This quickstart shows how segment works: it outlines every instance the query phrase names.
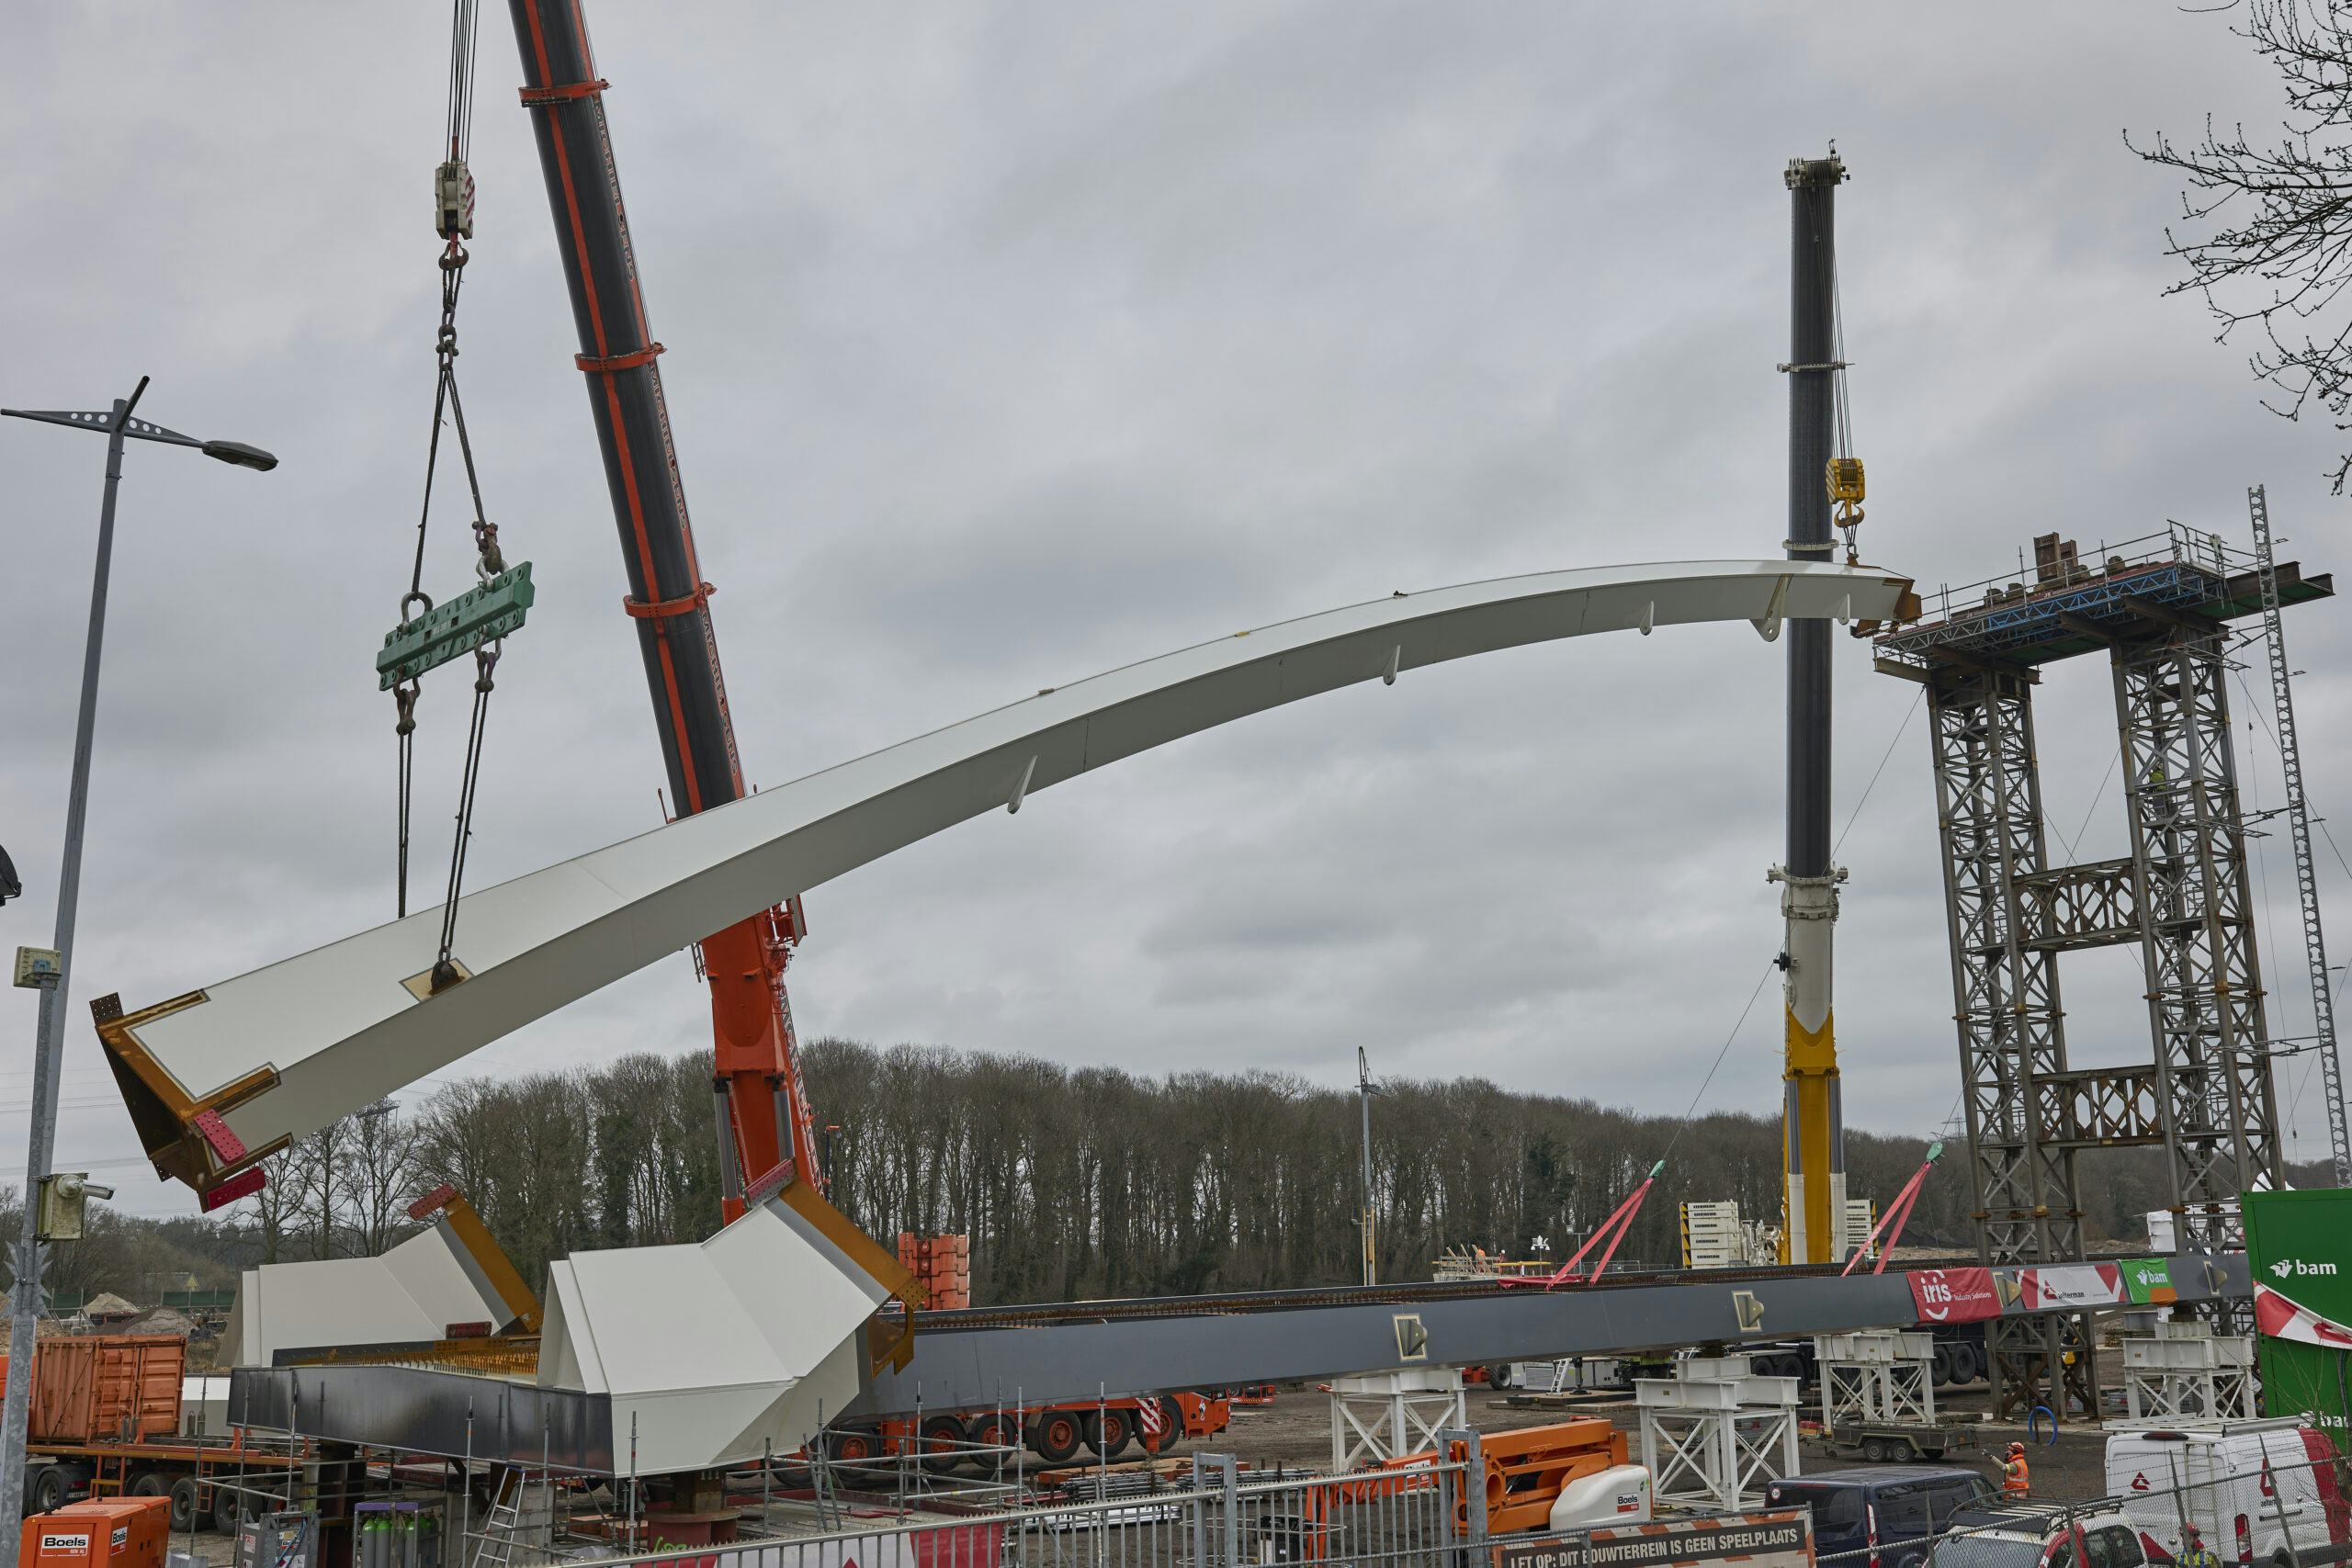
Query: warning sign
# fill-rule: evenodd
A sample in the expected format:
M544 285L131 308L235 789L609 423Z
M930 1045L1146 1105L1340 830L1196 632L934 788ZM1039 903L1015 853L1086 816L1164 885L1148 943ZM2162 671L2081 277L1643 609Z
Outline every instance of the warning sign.
M1813 1568L1815 1558L1808 1515L1801 1511L1779 1511L1592 1529L1580 1535L1525 1538L1494 1545L1494 1568L1681 1568L1686 1565L1739 1562L1760 1568Z

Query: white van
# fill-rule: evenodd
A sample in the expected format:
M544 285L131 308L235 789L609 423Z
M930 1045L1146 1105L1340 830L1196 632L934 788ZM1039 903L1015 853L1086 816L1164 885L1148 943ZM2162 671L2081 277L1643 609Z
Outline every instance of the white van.
M2106 1450L2106 1489L2122 1506L2144 1538L2176 1558L2180 1554L2183 1519L2197 1525L2206 1545L2226 1562L2283 1566L2290 1563L2289 1536L2298 1555L2344 1548L2347 1540L2347 1507L2336 1474L2335 1445L2320 1429L2291 1416L2278 1418L2110 1433Z

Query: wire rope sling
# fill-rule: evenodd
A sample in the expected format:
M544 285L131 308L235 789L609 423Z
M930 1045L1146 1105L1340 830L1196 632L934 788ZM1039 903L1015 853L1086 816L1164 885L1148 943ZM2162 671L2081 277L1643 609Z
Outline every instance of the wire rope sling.
M521 627L535 596L528 561L509 568L500 545L498 526L486 519L478 470L456 378L458 309L469 254L462 243L473 235L474 186L466 162L472 109L477 0L454 0L447 126L448 155L435 171L435 228L445 243L439 257L441 311L435 350L437 366L433 417L411 583L400 603L398 625L386 636L376 660L380 690L391 692L397 707L397 911L407 916L410 834L417 702L425 672L472 654L475 671L472 710L461 776L436 962L407 984L421 996L429 996L469 976L453 954L457 914L469 840L489 705L504 636ZM428 527L445 421L455 435L471 502L475 585L439 604L422 587Z

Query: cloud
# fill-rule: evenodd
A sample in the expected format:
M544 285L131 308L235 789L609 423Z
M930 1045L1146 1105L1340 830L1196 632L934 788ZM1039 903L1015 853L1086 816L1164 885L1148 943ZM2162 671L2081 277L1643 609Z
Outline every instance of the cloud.
M771 784L1039 688L1236 628L1408 588L1557 566L1775 552L1784 531L1786 159L1837 141L1856 174L1838 199L1857 435L1873 480L1865 553L1935 584L1996 572L2035 532L2112 541L2179 519L2235 530L2252 481L2323 569L2331 433L2268 419L2159 254L2173 194L2117 131L2277 113L2278 90L2214 18L2106 6L1905 12L1703 6L1666 13L1238 3L1159 10L1054 4L1000 13L917 7L596 9L596 39L632 223L749 774ZM816 891L794 998L804 1029L1161 1069L1269 1066L1341 1082L1361 1043L1385 1074L1479 1076L1665 1113L1778 1103L1777 908L1781 652L1736 627L1522 650L1246 722L1047 793ZM40 12L10 51L0 129L26 155L0 181L12 404L96 406L150 372L148 415L282 453L267 477L138 449L124 491L69 1048L65 1156L132 1155L81 1009L100 992L151 1002L386 917L391 908L392 716L369 665L410 570L430 395L441 29L396 12L274 8L211 15ZM648 827L661 771L535 157L497 18L485 28L474 163L484 197L461 322L464 383L491 512L543 590L500 675L469 880L484 886ZM1838 776L1849 884L1838 972L1849 1115L1860 1127L1930 1131L1958 1087L1927 749L1912 691L1839 642ZM0 426L11 607L0 628L0 830L29 886L0 931L45 942L65 790L100 453L86 436ZM466 1068L543 1067L706 1039L703 1001L678 959L516 1034ZM2055 675L2041 700L2050 810L2088 854L2116 852L2104 679L2089 667ZM2291 630L2312 784L2324 812L2343 774L2345 632L2325 606ZM462 737L462 682L426 694L414 876L438 885ZM2144 1049L2129 963L2068 961L2069 1026L2086 1061ZM435 518L425 586L464 580L455 507ZM2269 970L2291 1026L2301 965L2274 949ZM30 996L6 995L0 1030L30 1040ZM133 1208L186 1206L143 1180L121 1184ZM2290 891L2280 843L2263 845L2275 904ZM2245 765L2258 790L2276 770L2257 734Z

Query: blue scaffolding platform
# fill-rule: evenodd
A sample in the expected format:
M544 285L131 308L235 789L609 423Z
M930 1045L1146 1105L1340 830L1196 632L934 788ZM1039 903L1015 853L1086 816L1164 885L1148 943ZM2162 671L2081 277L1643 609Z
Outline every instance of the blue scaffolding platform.
M2070 546L2042 553L2032 572L1939 592L1935 617L1882 635L1875 641L1881 671L1922 680L1937 664L1967 663L2030 667L2107 649L2115 638L2145 632L2151 620L2175 624L2184 615L2217 625L2262 611L2262 591L2253 558L2212 537L2177 527L2120 546L2097 570L2076 565ZM2291 561L2276 568L2282 604L2333 596L2330 575L2305 576Z

